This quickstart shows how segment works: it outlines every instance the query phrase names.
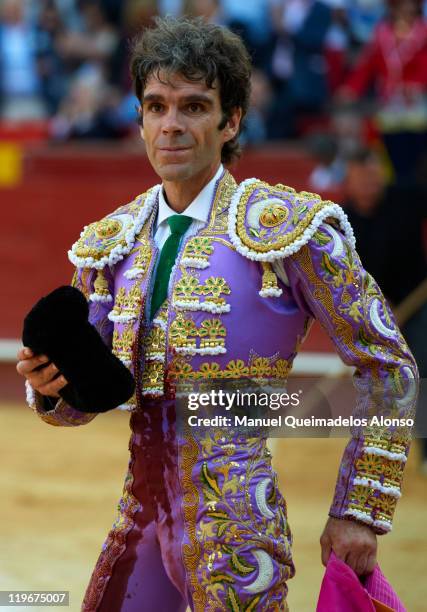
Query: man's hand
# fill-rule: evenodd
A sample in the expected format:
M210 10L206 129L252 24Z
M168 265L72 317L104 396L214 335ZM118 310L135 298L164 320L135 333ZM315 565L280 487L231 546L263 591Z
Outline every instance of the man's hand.
M350 520L338 519L330 517L327 522L320 539L322 563L326 566L332 549L337 557L343 561L352 568L355 572L359 576L371 573L374 569L376 564L377 542L376 534L369 526L360 524Z
M37 369L50 361L46 355L34 355L32 351L27 347L23 347L17 354L18 362L16 368L18 373L26 378L30 383L34 390L44 395L52 397L59 397L58 391L67 385L67 380L61 375L57 377L58 373L58 368L52 363L47 366Z

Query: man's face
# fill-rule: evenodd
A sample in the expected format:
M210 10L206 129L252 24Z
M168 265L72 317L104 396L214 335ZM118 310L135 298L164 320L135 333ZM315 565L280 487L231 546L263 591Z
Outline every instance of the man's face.
M167 75L161 72L158 77L152 74L148 79L144 90L142 103L143 125L141 132L146 145L147 154L154 169L163 181L180 182L214 171L220 162L222 145L237 134L241 113L237 108L223 130L217 129L223 117L218 84L214 82L214 88L208 88L204 81L189 81L179 74Z
M363 162L350 162L348 166L345 188L346 194L351 200L361 214L369 214L377 205L385 187L385 178L384 171L379 161L375 158Z

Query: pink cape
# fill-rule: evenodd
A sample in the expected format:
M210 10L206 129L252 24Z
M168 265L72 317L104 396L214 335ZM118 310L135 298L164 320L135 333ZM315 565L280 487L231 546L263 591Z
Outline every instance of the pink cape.
M332 552L331 553L321 586L316 612L406 612L405 608L389 583L382 573L378 564L370 575L366 578L363 585L355 572Z

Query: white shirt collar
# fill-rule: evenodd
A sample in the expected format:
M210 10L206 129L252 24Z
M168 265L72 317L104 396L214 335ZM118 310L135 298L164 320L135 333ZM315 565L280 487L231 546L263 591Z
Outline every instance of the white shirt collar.
M210 209L212 199L214 195L215 185L217 181L221 176L224 169L221 163L214 177L203 187L203 188L196 197L182 213L190 217L194 220L197 220L206 223L208 220ZM168 204L165 199L163 187L159 193L159 204L157 220L157 228L171 216L177 214Z

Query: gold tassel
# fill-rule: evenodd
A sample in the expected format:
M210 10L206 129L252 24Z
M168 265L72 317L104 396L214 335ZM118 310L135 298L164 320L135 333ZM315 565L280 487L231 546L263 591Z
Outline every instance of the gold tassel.
M95 293L91 297L97 301L111 301L112 297L109 292L107 279L105 277L103 270L98 270L96 279L94 285Z
M261 262L263 270L262 283L262 287L259 293L262 297L279 297L282 293L282 289L279 288L277 276L273 270L270 262Z

